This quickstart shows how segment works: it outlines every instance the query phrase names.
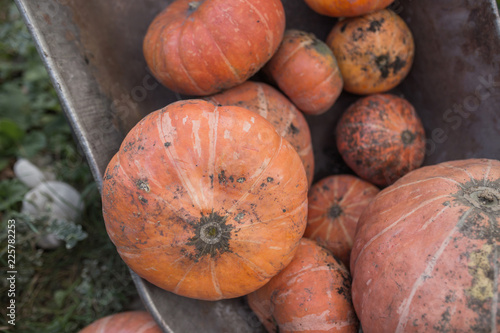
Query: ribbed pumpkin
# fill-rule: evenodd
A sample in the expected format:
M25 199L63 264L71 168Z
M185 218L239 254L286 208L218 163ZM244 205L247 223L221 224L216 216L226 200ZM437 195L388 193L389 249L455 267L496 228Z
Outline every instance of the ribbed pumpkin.
M190 95L208 95L241 83L257 72L272 56L281 42L285 27L285 15L283 6L280 0L254 0L250 1L236 0L175 0L153 20L144 39L143 50L148 65L154 75L160 82L171 90Z
M162 109L148 115L131 130L110 162L104 175L102 192L103 212L107 231L123 260L140 276L161 288L183 296L208 300L238 297L252 292L264 284L290 262L306 225L308 184L302 161L293 147L277 133L271 123L255 113L237 106L219 107L202 100L187 100L173 103Z
M335 17L347 17L358 16L382 9L390 5L395 0L305 0L306 4L312 9L318 13L323 15Z
M264 70L296 106L306 114L317 115L326 112L335 102L342 91L343 81L334 55L327 45L312 34L299 30L286 30L282 43L270 61L264 66Z
M471 159L452 161L420 168L410 173L379 193L359 219L355 242L351 256L351 271L353 275L353 302L365 332L498 332L500 327L499 287L500 283L499 265L500 224L500 160Z
M349 92L357 94L369 94L385 92L397 86L408 74L413 63L415 46L412 34L405 22L393 11L388 9L385 9L358 17L348 18L337 22L327 37L326 43L332 50L337 60L344 82L344 89Z
M302 113L282 94L277 90L268 84L257 82L248 81L240 85L206 99L214 104L241 106L260 115L272 123L280 135L291 143L295 148L301 158L304 165L309 183L311 185L314 173L314 158L311 140L311 136L308 124Z
M144 311L129 311L112 315L99 319L83 329L78 333L161 333L162 331L148 312Z
M376 185L385 186L391 184L405 174L419 167L423 162L425 151L425 134L421 121L412 105L404 98L389 94L376 94L359 99L343 113L337 125L336 132L336 141L339 152L346 163L360 177Z
M269 332L357 332L359 323L352 304L351 293L351 277L344 265L333 256L331 252L311 240L305 238L301 241L295 256L291 263L263 287L248 296L248 303Z
M377 187L357 177L350 175L333 175L322 179L315 183L311 188L308 195L308 224L304 236L314 240L319 244L327 248L349 268L349 260L355 234L357 223L360 215L379 191Z

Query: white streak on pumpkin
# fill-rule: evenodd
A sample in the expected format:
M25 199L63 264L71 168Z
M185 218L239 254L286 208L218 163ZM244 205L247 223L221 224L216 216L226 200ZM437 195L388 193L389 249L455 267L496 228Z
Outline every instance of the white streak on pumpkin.
M276 304L283 304L286 300L286 298L290 295L294 296L294 290L291 288L287 288L289 289L281 289L281 292L277 294L275 299L273 303Z
M268 113L268 104L262 85L257 85L257 93L258 107L257 105L259 115L267 119Z
M432 217L424 223L424 225L419 229L421 230L419 231L424 230L432 223L446 210L451 206L446 206L440 210L436 215Z
M344 194L339 202L339 205L345 201L351 194L354 189L360 182L358 178L356 178L345 194Z
M223 43L221 44L227 43L223 40L227 38L223 35L218 37L220 38L216 40L209 29L207 29L208 32L214 43L213 44L216 48L219 54L220 54L220 58L222 61L227 67L234 77L237 82L241 82L243 81L238 72L231 63L219 45L219 42ZM198 21L205 26L205 23L201 20Z
M273 46L274 42L273 37L273 30L269 25L269 20L267 16L268 15L263 15L261 11L258 10L250 1L246 0L245 0L241 2L243 2L247 3L250 8L251 8L250 13L255 12L258 16L260 20L260 22L264 24L265 26L266 35L266 39L268 42L268 49L267 54L271 55L273 50ZM258 56L258 54L255 55ZM260 61L260 59L257 60Z
M373 199L374 198L370 198L361 201L357 201L345 206L346 208L350 208L362 205L368 205Z
M214 288L215 291L220 298L223 298L223 294L220 288L220 287L216 273L215 267L215 263L212 259L210 262L210 267L212 280Z
M245 121L243 125L243 131L248 132L252 126L249 122Z
M347 127L352 127L357 128L355 127L369 128L373 130L373 132L381 131L384 132L395 132L390 129L384 126L375 123L357 122L350 122L343 125ZM373 112L372 109L368 108L369 107L361 106L363 107L359 107L359 110L365 112L369 114ZM400 113L395 113L398 114Z
M287 279L288 279L299 274L312 268L313 266L314 265L310 264L306 266L301 267L303 268L299 270L289 274L286 274Z
M473 211L473 207L463 214L455 226L448 234L438 249L434 254L432 258L428 261L426 266L423 272L414 283L409 295L401 304L397 311L400 316L398 324L395 333L400 333L404 331L408 318L411 304L414 297L417 291L424 283L427 278L432 277L432 273L440 257L452 239L454 234L462 227L468 215Z
M310 205L308 206L310 210L316 210L322 212L326 209L323 207L319 207L312 204L308 204ZM320 217L317 217L311 220L307 220L310 221L316 222L319 220L317 219L322 219L322 216L318 216Z
M289 286L299 282L298 280L304 275L309 274L313 272L323 271L327 271L331 270L331 268L327 266L320 266L307 270L303 269L300 271L300 274L295 274L292 278L287 281L287 286Z
M313 148L311 143L309 143L309 144L299 151L298 152L299 156L302 157L307 155L312 151L312 147Z
M112 319L111 316L107 316L101 320L97 330L98 333L106 333L107 326L109 321Z
M349 234L346 227L345 228L344 220L342 216L341 216L337 218L339 224L343 232L344 236L344 238L349 246L350 247L352 248L353 244L353 240L351 236ZM330 235L331 234L330 229L328 233L328 239Z
M141 258L142 256L142 254L138 253L139 254L134 254L129 252L125 252L121 250L123 249L119 249L119 252L122 257L124 257L132 259L137 258Z
M203 211L198 193L191 182L186 170L184 168L180 167L177 161L181 161L175 149L175 145L170 145L168 148L164 149L165 154L176 172L184 188L187 192L193 204L197 206L200 211ZM170 114L167 112L160 115L160 120L157 127L160 137L169 142L174 141L173 135L166 134L175 132L175 129L170 118Z
M263 270L261 266L246 258L241 256L235 252L233 254L235 255L240 262L244 264L260 277L264 279L267 279L271 277L267 272Z
M353 322L348 320L346 321L337 321L329 320L328 317L330 310L326 310L320 314L312 314L301 317L293 317L292 321L280 324L280 330L288 331L292 332L297 331L331 331L334 329L340 329L344 327L349 326L353 324Z
M181 279L178 282L176 286L173 291L174 293L178 294L181 286L182 284L185 280L188 275L191 271L193 267L194 267L196 263L194 261L185 272L185 273Z
M436 165L441 168L447 167L446 168L452 169L463 172L469 177L471 182L475 185L477 185L476 179L473 176L469 171L468 169L465 169L453 166L454 165L450 165L447 163L443 163Z
M488 166L485 172L484 173L483 184L485 187L488 183L489 182L488 179L491 169L492 165L492 161L490 159L488 162Z
M394 186L386 191L382 191L379 196L381 197L386 195L392 192L400 189L406 187L414 185L437 179L441 179L447 181L451 181L462 189L464 189L463 185L461 184L457 181L453 179L445 177L441 177L439 176L437 177L430 177L425 179L419 180L394 187Z
M200 121L198 120L193 120L192 123L192 134L194 138L194 145L193 147L196 152L198 156L198 158L201 158L201 142L199 134L200 125Z
M295 118L295 114L292 112L288 112L288 118L287 118L285 126L284 125L282 131L280 134L281 136L285 137L292 123Z
M209 148L209 156L207 168L209 175L212 175L212 177L215 177L216 169L216 159L217 137L218 130L219 114L218 107L216 106L213 113L210 114L209 123L209 128L210 128L208 141L210 145ZM212 186L210 196L211 194L209 206L214 209L215 187Z
M139 333L143 333L149 330L150 329L157 327L156 321L152 320L147 323L146 323L139 328L136 332Z
M232 139L231 132L229 130L225 130L224 133L224 139Z
M233 238L233 242L234 241L246 243L259 244L263 244L263 242L261 238L257 239L259 240L246 239L246 238L239 237L237 238Z
M197 81L192 77L190 73L187 69L183 60L184 56L178 53L180 52L178 50L175 55L176 55L181 65L180 67L185 76L185 78L187 78L191 84L191 89L192 89L197 91L199 95L205 95L209 94L209 91L204 89L199 86ZM169 70L171 69L168 69L163 72L171 79L168 81L172 82L171 75L170 77ZM182 41L186 39L181 37ZM161 72L162 75L164 73L162 72ZM191 52L187 52L185 53L189 53Z
M324 240L328 241L329 236L328 236L331 229L332 223L330 223L330 219L324 218L320 226L315 229L312 234L310 234L308 238L318 240L316 237L320 231L322 231L326 226L327 230L326 232L327 236L327 239Z
M448 195L442 195L433 198L429 200L423 202L418 206L414 209L408 213L400 217L394 222L385 228L376 235L369 240L363 247L359 253L354 263L354 267L356 264L359 259L367 248L376 240L398 224L406 218L414 213L418 210L425 207L432 202L436 201L440 199L448 197ZM391 210L387 210L388 213Z
M288 53L284 59L280 62L280 66L275 68L276 69L276 73L279 77L279 75L284 68L288 61L299 51L306 46L310 45L313 41L310 39L306 39L297 45L297 47ZM280 52L279 50L276 52Z

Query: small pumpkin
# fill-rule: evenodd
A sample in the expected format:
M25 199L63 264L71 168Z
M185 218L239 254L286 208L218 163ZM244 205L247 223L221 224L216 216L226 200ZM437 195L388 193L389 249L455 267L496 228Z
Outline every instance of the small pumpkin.
M143 42L143 51L147 64L156 78L169 89L189 95L209 95L242 83L259 70L271 57L277 49L282 39L285 27L285 15L283 6L280 0L262 0L244 1L222 0L176 0L157 16L150 25Z
M263 287L248 295L248 303L265 327L268 332L357 332L359 324L351 301L351 277L344 265L333 256L331 252L311 240L305 238L301 240L295 256L291 263Z
M144 311L128 311L101 318L97 320L80 331L80 333L99 333L103 332L110 333L161 333L162 331L148 312Z
M263 70L267 73L290 100L302 111L307 114L316 115L326 112L335 102L342 91L343 81L334 55L327 45L312 34L299 30L286 30L281 44L278 50L265 66Z
M128 133L119 150L110 161L103 179L102 195L103 213L107 231L122 258L133 271L156 286L186 297L209 300L239 297L258 289L291 261L306 225L308 184L302 161L293 147L277 133L271 123L251 111L235 106L217 106L202 100L184 100L172 104L145 117Z
M405 22L394 12L388 9L384 9L358 17L344 19L336 23L327 38L326 43L332 50L337 60L344 82L344 90L356 94L370 94L386 92L395 87L407 76L413 63L415 46L412 34Z
M500 325L500 310L498 306L500 278L499 270L500 260L498 255L500 242L500 160L469 159L452 161L420 168L408 174L379 193L359 219L355 241L351 256L351 271L353 275L352 295L355 308L365 332L424 332L428 331L451 332L497 332Z
M359 16L382 9L390 5L395 0L305 0L306 4L317 13L328 16L335 17L348 17Z
M291 143L295 148L301 158L306 171L309 185L311 185L314 174L314 159L309 126L303 114L281 93L278 90L267 84L258 82L248 81L240 85L210 97L207 100L217 105L231 105L240 106L258 114L272 123L280 135Z
M376 185L385 186L391 184L405 174L421 166L423 162L425 153L425 135L422 123L413 106L404 98L389 94L375 94L360 99L350 106L342 115L337 125L336 132L336 141L339 152L346 163L358 176Z
M377 187L357 177L345 174L346 175L334 175L323 178L314 184L311 188L308 195L308 222L304 236L314 240L319 244L328 249L337 257L349 268L349 260L355 234L357 223L360 215L379 191Z

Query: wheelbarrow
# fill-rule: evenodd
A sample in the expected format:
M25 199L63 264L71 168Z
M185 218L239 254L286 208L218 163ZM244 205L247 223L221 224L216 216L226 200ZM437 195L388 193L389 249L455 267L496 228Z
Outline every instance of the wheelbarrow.
M142 40L150 21L172 0L117 0L113 1L91 0L15 0L36 42L38 50L49 72L77 141L83 150L99 188L108 162L118 149L126 133L145 115L184 97L161 86L148 70L142 52ZM393 92L404 96L414 105L423 122L426 133L426 152L424 164L428 165L450 160L478 157L500 159L500 21L496 2L491 0L468 1L464 0L396 0L391 6L408 24L414 35L416 47L415 61L410 74ZM145 306L165 332L265 332L264 328L242 298L212 302L194 300L178 296L158 288L131 272L132 277ZM360 96L343 93L334 106L323 115L306 117L311 129L315 158L315 180L333 174L351 172L342 160L335 146L334 129L341 112ZM303 0L282 0L286 12L287 28L295 28L313 33L324 41L337 19L319 15L310 10Z

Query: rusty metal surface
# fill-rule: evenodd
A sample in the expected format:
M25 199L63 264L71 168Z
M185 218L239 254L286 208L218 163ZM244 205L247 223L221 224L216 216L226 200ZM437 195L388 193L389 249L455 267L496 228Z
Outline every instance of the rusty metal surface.
M71 126L99 185L107 163L118 149L125 134L145 115L173 101L187 97L176 94L159 85L148 71L142 55L142 40L149 21L172 0L116 0L112 1L92 0L15 0L35 39L40 54L48 69ZM392 7L408 23L415 37L416 47L415 62L409 76L394 92L405 96L415 107L422 119L427 133L426 158L424 164L433 164L448 160L476 157L500 158L500 29L496 1L448 0L396 0ZM248 308L243 298L217 302L203 302L180 297L159 289L132 273L133 278L145 304L165 332L264 332L262 326ZM359 96L343 93L338 102L324 115L306 117L311 127L316 162L315 179L336 173L350 172L341 159L335 146L334 133L335 125L341 112ZM283 0L287 17L287 27L308 30L324 40L336 20L313 13L302 0ZM263 79L258 73L255 79Z

